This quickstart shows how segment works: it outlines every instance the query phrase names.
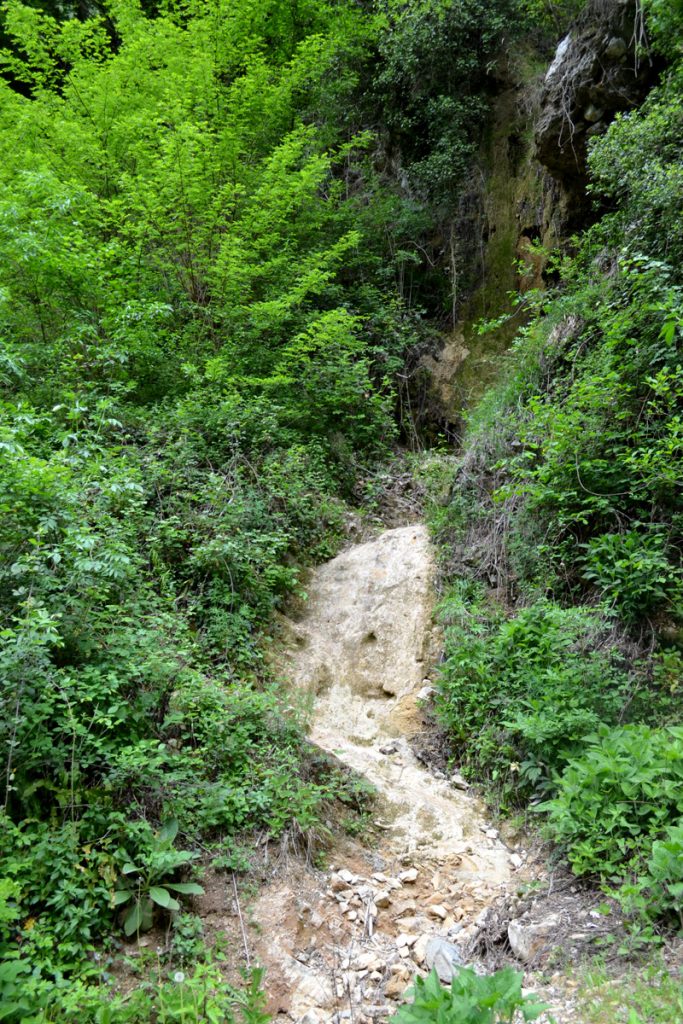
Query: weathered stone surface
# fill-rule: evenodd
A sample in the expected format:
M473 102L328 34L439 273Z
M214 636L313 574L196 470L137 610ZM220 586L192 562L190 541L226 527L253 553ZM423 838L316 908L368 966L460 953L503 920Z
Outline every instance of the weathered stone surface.
M426 965L431 969L435 969L441 981L447 984L451 981L458 967L464 964L461 952L457 946L440 936L431 936L427 942L424 954Z
M319 1011L317 1012L314 1010L310 1010L305 1014L299 1018L298 1024L321 1024L321 1016Z
M390 755L398 752L399 748L399 744L397 740L392 740L387 743L383 744L379 749L382 754L386 755Z
M639 38L636 0L590 0L568 34L560 43L546 75L535 132L537 158L569 192L579 193L585 183L587 144L586 121L593 125L592 134L604 128L617 112L632 108L641 102L656 78L656 69L650 59L636 54L636 46L643 41Z
M351 841L340 844L328 873L293 866L287 881L279 873L251 911L262 928L248 940L269 972L269 1011L296 1022L310 1012L309 1024L349 1020L369 1024L372 1018L388 1016L392 1008L379 1006L386 995L399 998L424 960L424 948L433 930L445 933L454 925L452 891L457 877L457 900L462 903L464 886L476 878L478 911L483 882L504 892L512 876L506 848L480 835L483 810L474 798L435 778L424 766L409 740L423 727L423 713L415 698L431 667L431 657L439 637L433 626L433 560L426 529L419 523L390 531L376 540L352 548L313 572L307 582L308 602L292 611L294 618L281 621L287 650L277 655L279 666L300 689L317 695L311 733L312 741L350 769L360 772L378 789L378 849L373 854ZM387 671L397 689L396 699L388 699L381 688ZM445 919L427 921L429 905L439 906ZM399 748L393 757L379 753L386 743ZM305 913L299 908L306 893Z
M512 921L508 926L508 937L513 954L523 962L528 963L545 947L550 945L553 936L557 931L561 922L560 915L552 914L538 921L523 920L523 918Z
M408 979L399 975L393 975L388 981L385 987L385 994L388 999L398 999L402 997L409 983Z
M421 701L429 701L435 695L437 691L433 686L429 685L424 685L420 690L417 695L417 699Z

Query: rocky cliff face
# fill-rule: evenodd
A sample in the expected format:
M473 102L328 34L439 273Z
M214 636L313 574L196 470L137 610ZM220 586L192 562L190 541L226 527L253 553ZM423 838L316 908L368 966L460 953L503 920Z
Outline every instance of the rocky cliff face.
M431 417L457 436L462 409L472 405L498 376L502 358L524 320L524 307L513 310L509 294L545 287L545 254L586 224L590 211L586 195L588 146L590 138L603 131L618 112L638 106L656 80L658 69L649 56L639 0L591 0L558 47L550 65L532 48L509 55L498 69L498 92L468 188L464 192L452 225L464 270L455 323L440 352L426 357L422 363L431 380ZM480 320L502 318L501 326L480 337L475 326Z
M567 216L563 188L535 158L533 125L538 114L539 84L547 66L531 48L498 68L498 90L467 189L463 192L453 225L453 233L463 266L462 281L458 296L457 318L440 352L425 357L422 364L429 373L432 386L431 407L448 431L459 432L461 411L474 403L499 374L501 358L524 321L524 310L513 311L509 295L544 287L545 252L559 245ZM499 327L481 336L477 330L478 321L498 318L510 314Z
M554 59L546 73L535 130L536 156L572 197L575 217L584 207L587 148L591 137L602 132L617 113L639 105L655 79L657 70L647 54L647 43L639 0L591 0L566 36L558 45Z

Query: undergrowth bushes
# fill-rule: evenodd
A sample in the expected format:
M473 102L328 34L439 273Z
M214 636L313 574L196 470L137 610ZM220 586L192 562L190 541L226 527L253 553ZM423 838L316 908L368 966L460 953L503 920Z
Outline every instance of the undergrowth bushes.
M158 977L157 1011L148 990L125 1006L111 995L99 965L110 936L170 925L202 886L195 876L198 853L227 867L244 864L232 851L254 829L269 837L323 834L323 808L336 798L358 808L362 791L311 754L303 738L302 717L273 680L264 635L274 610L299 589L300 566L334 553L358 470L386 453L395 435L393 379L418 323L393 294L384 301L380 237L362 251L357 198L343 177L361 176L369 140L330 124L326 137L301 115L308 83L318 82L348 43L363 52L365 29L351 9L261 4L197 4L151 17L127 1L103 17L57 18L15 2L3 8L0 239L0 779L2 1019L69 1020L80 1001L94 1020L201 1019L188 1008L203 994L205 1019L233 1019L219 967L200 949L183 986L167 985L172 952ZM173 844L162 838L176 821Z
M504 807L512 808L551 788L555 774L562 769L585 737L603 722L617 723L627 700L632 681L614 652L604 642L605 623L591 609L565 608L542 598L510 618L491 601L487 602L481 588L469 589L456 604L452 594L441 604L441 618L444 623L447 655L441 667L437 711L458 749L464 750L460 762L473 779L487 779Z
M590 152L594 194L610 204L608 212L575 242L573 255L564 258L560 288L537 298L539 313L517 339L506 376L474 413L446 503L435 506L432 518L447 575L461 577L441 601L446 643L436 710L453 743L453 757L472 778L482 778L503 810L524 807L530 800L544 817L546 833L564 849L575 872L597 876L619 899L646 941L654 936L653 923L681 925L680 837L681 684L683 663L683 507L681 503L683 283L678 255L683 232L680 163L681 75L668 41L680 28L680 11L652 2L649 23L674 65L640 110L620 116Z

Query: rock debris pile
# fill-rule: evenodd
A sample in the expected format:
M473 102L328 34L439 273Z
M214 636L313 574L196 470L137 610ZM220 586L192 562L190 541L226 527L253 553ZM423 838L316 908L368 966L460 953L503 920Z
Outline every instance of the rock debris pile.
M409 740L423 729L423 705L433 697L433 667L439 652L439 638L433 623L433 561L426 528L419 524L388 531L374 541L353 547L314 572L307 585L308 600L302 615L282 623L287 642L282 668L297 689L315 697L310 740L371 782L377 793L373 814L374 843L365 846L349 838L334 852L337 864L324 873L289 864L257 901L252 914L261 931L257 953L267 968L271 1011L281 1019L306 1024L365 1024L391 1014L414 976L435 968L444 982L450 980L457 965L476 962L471 953L495 903L512 898L525 869L525 851L508 849L461 775L431 774L414 753Z

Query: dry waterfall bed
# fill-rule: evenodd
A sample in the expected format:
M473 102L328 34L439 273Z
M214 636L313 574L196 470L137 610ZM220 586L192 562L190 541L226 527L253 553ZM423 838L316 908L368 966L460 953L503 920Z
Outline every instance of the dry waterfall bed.
M239 985L241 968L258 964L266 968L267 1009L280 1024L371 1024L387 1020L403 999L413 977L435 968L444 983L461 964L486 973L508 963L525 972L525 987L540 994L558 1024L579 1021L571 972L585 948L615 929L619 921L597 910L604 899L562 869L548 871L545 850L530 836L494 826L485 807L458 773L450 771L436 740L428 709L442 640L434 624L433 561L426 526L413 522L353 546L313 571L307 585L308 599L282 618L277 669L312 706L310 740L314 747L372 784L376 794L365 834L353 837L331 822L324 869L304 840L289 833L277 844L265 837L247 879L207 867L203 881L205 893L194 901L208 938L217 937L228 950L226 980ZM129 953L132 961L168 947L169 934L150 932ZM113 967L121 992L136 986L136 975L122 960Z
M314 699L310 741L371 782L378 795L366 842L345 837L336 842L327 871L294 856L281 856L268 883L250 907L247 946L266 971L269 1010L279 1019L309 1024L349 1021L364 1024L390 1016L414 977L435 968L444 982L451 978L455 965L466 964L484 972L509 961L526 970L528 987L542 990L558 1022L576 1019L570 988L551 963L560 946L567 953L608 930L594 893L583 893L572 878L547 879L542 859L514 838L507 843L487 818L485 808L458 775L430 769L416 739L424 730L433 672L441 642L434 625L433 560L426 528L418 523L387 531L374 540L354 546L312 573L305 605L282 623L283 643L279 666L296 690Z

